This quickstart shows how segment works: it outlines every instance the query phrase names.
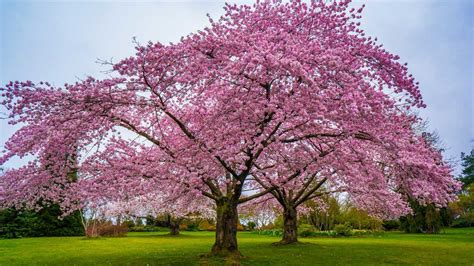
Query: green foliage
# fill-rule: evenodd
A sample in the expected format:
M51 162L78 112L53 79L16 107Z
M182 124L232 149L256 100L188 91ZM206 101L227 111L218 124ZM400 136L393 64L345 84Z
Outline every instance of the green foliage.
M189 231L198 231L198 226L200 226L196 223L190 223L186 226L188 226L186 230Z
M474 226L474 183L473 183L466 187L463 193L459 195L459 200L456 202L450 204L450 208L456 218L453 223L452 227L467 227Z
M0 237L12 238L21 237L55 236L77 236L84 235L84 231L81 222L80 212L75 212L70 215L60 219L61 211L59 205L52 205L42 208L38 213L30 210L18 210L11 208L5 209L0 211Z
M270 236L281 237L283 234L283 230L281 229L274 229L270 230L264 230L256 231L254 232L260 235Z
M455 220L451 226L451 227L456 228L470 227L474 227L474 214L472 213L471 213L467 215L459 218Z
M384 230L399 230L400 228L400 221L398 220L385 220L384 222L383 220L382 226Z
M281 215L278 215L273 223L274 224L272 224L268 226L272 226L276 228L283 228L284 224L284 220L283 215L279 214Z
M312 225L306 224L300 224L298 227L298 232L299 236L304 237L314 236L313 235L313 234L316 230L315 229Z
M255 222L251 221L247 223L247 227L249 231L254 231L256 227L257 226Z
M34 216L32 212L21 212L11 208L0 211L0 236L8 238L14 238L28 236L31 234L32 227L37 223L37 217Z
M137 225L135 223L133 220L126 220L121 223L125 225L130 229L129 230Z
M334 227L334 230L338 236L351 236L352 234L352 226L347 222L343 224L339 224Z
M410 201L410 205L413 210L413 213L406 216L400 218L401 229L408 233L439 233L442 226L443 226L443 222L441 218L440 212L433 204L421 205L415 200Z
M462 163L461 164L464 168L463 170L462 175L459 179L463 184L463 189L466 189L470 184L474 183L474 148L470 153L466 155L466 154L462 153L461 156Z
M339 220L340 223L347 223L353 228L360 230L382 230L382 222L381 220L371 216L369 216L367 212L350 205L347 205L341 213Z
M150 215L147 215L145 218L145 224L148 226L156 226L157 224L157 219L154 217Z

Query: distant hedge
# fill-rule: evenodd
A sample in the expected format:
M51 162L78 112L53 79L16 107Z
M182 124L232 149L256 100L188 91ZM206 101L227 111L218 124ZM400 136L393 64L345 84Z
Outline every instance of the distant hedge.
M81 217L79 212L75 212L70 215L60 219L61 211L58 205L52 205L44 208L37 212L30 210L18 209L11 208L0 210L0 237L6 238L29 237L52 236L80 236L84 235L84 230L81 221Z

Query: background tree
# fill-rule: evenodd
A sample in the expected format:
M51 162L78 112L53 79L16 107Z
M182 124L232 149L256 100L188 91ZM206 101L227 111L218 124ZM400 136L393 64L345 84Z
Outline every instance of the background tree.
M462 153L461 156L461 166L465 169L463 169L461 177L459 179L463 184L463 189L467 189L467 188L470 184L474 183L474 149L472 149L469 154L466 154Z

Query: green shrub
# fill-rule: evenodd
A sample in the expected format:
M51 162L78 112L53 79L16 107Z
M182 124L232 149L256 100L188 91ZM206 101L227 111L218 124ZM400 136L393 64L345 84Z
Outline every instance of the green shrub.
M187 227L186 231L198 231L198 229L199 225L196 223L190 223L186 225L188 226Z
M334 229L337 235L340 236L348 236L352 235L352 228L349 223L345 223L343 224L339 224L334 227Z
M382 226L384 230L399 230L400 228L400 221L398 220L385 220L387 221L383 221Z
M314 231L310 229L305 229L307 230L303 230L299 232L299 235L302 237L307 237L314 236L315 231L314 233Z
M283 231L280 229L271 229L273 230L269 230L253 231L256 233L260 235L272 236L281 237L283 235Z
M308 224L302 224L298 226L298 234L302 237L309 237L314 235L315 230L313 226Z
M470 227L474 227L474 219L470 219L470 217L461 217L457 219L452 223L451 227L456 228Z
M81 222L80 213L76 211L68 216L59 219L62 213L58 205L49 205L51 206L46 206L37 212L30 210L22 209L18 210L13 208L9 208L0 210L0 237L12 238L21 237L56 236L77 236L84 235L84 231Z
M249 231L253 231L255 230L257 225L256 224L255 222L251 221L247 223L247 228Z
M121 223L125 225L130 229L136 226L135 222L131 220L126 220Z

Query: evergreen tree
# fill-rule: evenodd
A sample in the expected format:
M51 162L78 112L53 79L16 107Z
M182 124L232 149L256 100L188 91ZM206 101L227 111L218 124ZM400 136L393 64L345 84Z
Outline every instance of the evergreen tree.
M459 179L463 184L463 189L465 190L468 186L474 182L474 149L472 149L470 153L466 155L465 153L461 153L461 158L462 162L461 164L464 168L461 176Z

